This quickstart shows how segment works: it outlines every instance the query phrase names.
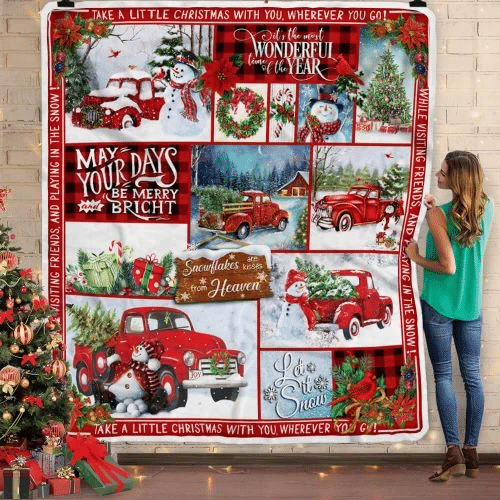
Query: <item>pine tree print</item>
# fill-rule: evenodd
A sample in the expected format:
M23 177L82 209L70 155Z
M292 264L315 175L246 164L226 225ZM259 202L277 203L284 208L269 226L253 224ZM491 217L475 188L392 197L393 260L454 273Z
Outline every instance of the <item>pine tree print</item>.
M172 68L175 63L176 57L183 54L186 50L182 45L182 34L176 26L170 26L166 35L162 36L161 45L154 51L155 57L149 64L153 69L153 73L157 73L156 69L160 70L163 68ZM165 80L170 81L170 76L168 71Z
M404 87L404 73L399 72L399 68L389 47L387 47L383 53L379 64L370 82L364 106L364 110L369 119L378 121L387 124L392 120L398 120L402 123L410 123L410 103L406 95Z
M403 169L398 163L394 163L383 175L378 181L378 184L381 189L381 196L387 198L399 198L406 191L408 183L408 173L407 169Z

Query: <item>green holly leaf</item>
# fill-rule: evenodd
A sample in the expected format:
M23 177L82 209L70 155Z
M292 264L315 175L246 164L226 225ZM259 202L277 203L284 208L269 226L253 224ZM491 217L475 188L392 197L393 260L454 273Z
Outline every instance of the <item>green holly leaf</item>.
M350 403L349 399L341 402L337 404L333 407L332 408L330 415L332 419L339 418L337 417L342 417L344 414L345 409Z

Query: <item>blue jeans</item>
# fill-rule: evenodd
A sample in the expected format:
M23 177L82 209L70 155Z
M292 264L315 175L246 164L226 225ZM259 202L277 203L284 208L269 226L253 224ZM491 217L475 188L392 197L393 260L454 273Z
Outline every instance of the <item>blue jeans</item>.
M477 446L484 408L484 395L482 382L480 374L480 355L482 320L482 316L472 321L455 320L442 315L428 304L422 300L423 325L429 354L434 373L437 405L442 427L447 445L460 444L458 428L457 402L452 382L452 368L451 343L453 338L456 348L460 370L465 389L467 402L466 409L465 445Z

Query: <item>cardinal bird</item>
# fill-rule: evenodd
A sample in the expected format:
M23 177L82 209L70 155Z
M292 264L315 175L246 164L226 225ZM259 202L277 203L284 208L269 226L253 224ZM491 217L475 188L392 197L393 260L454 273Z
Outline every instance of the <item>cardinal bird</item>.
M385 154L386 158L394 158L392 154L388 153Z
M376 394L377 388L376 378L374 374L368 370L367 370L362 380L361 380L349 388L346 394L335 399L330 403L332 407L341 402L348 399L355 399L359 401L368 401Z
M339 54L336 59L337 59L337 63L335 69L339 75L344 76L348 76L352 77L355 82L361 85L364 85L364 82L356 74L348 62L344 58L342 54Z
M153 80L157 80L155 79L161 80L165 78L166 74L166 73L164 69L165 68L161 68L161 70L153 76Z
M110 53L112 53L107 57L117 57L121 52L120 50L114 51L116 50L110 49Z

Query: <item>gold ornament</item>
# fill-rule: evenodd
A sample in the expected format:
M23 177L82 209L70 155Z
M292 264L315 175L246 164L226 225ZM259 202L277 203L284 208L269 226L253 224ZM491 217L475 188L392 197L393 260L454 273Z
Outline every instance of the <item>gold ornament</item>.
M30 381L26 378L22 378L20 382L21 387L26 389L30 385Z
M52 364L52 372L55 376L59 378L63 378L66 375L67 369L66 363L62 360L60 359L56 359Z
M0 385L2 388L2 392L8 394L12 395L16 387L21 381L21 373L19 369L11 365L7 365L0 370Z
M23 300L19 297L15 297L17 298L15 300L16 304L20 304L22 301Z
M20 407L19 411L21 414L25 412L26 410L27 409L23 406L21 407Z
M2 416L3 420L7 422L10 422L12 420L13 416L9 411L5 411Z
M31 327L22 322L15 327L14 332L14 337L20 344L26 345L30 343L33 339L34 335L33 331Z
M9 349L11 353L16 354L20 351L20 349L19 345L18 345L14 343L14 344L11 345Z

